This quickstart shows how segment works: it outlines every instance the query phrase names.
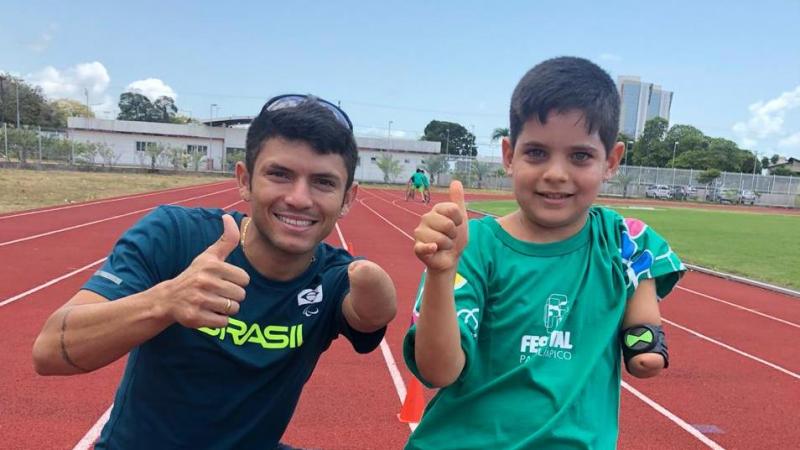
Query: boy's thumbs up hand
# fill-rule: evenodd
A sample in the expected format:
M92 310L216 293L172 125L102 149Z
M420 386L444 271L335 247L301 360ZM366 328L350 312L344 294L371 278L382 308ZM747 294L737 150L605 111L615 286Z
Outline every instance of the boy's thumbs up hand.
M250 282L249 274L241 268L225 262L226 258L234 251L239 244L240 234L238 226L231 215L222 215L223 225L223 232L219 239L194 259L190 266L175 278L164 282L156 286L160 297L158 304L159 313L165 318L191 328L210 327L215 328L227 326L228 317L238 313L241 301L245 298L245 288Z
M464 190L460 181L452 181L449 190L450 202L436 204L429 212L422 216L420 224L414 231L415 241L414 250L417 256L428 268L429 272L438 272L452 270L456 267L461 254L468 241L467 215L464 198Z

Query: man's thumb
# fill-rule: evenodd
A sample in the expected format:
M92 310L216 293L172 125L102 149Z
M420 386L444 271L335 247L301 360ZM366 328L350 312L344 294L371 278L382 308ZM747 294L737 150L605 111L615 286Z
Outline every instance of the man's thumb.
M234 218L228 214L222 215L223 227L223 232L219 240L210 246L207 251L222 260L223 262L238 245L240 237L240 232Z
M450 184L449 189L449 193L450 201L457 204L462 211L465 215L464 219L466 219L466 211L463 186L461 182L457 180L453 180Z

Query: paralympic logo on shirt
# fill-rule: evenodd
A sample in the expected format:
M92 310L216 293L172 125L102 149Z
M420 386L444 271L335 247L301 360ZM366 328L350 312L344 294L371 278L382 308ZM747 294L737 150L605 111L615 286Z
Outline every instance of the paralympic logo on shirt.
M568 296L561 294L551 294L545 303L543 319L546 335L522 335L520 346L520 363L525 363L533 356L537 356L562 360L571 360L573 346L570 341L572 332L560 330L569 310Z

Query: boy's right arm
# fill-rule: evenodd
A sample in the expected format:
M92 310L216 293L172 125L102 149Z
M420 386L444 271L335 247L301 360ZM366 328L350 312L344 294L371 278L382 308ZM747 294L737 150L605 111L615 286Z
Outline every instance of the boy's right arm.
M224 231L220 239L195 258L190 266L175 278L160 283L145 291L112 301L94 292L82 290L50 316L36 340L33 350L34 365L37 373L44 375L67 375L92 371L111 363L145 341L153 337L175 322L191 328L208 327L225 327L229 316L236 314L245 295L244 287L249 283L249 275L242 269L224 262L239 243L239 231L232 216L223 216Z
M422 216L420 224L415 230L415 241L414 250L417 256L427 267L423 295L416 327L415 347L414 356L420 374L430 384L437 387L444 387L454 382L462 372L465 364L465 357L461 344L460 331L455 309L453 285L459 260L468 239L467 215L464 200L463 188L460 182L454 180L450 186L450 202L440 203L434 206L431 211Z

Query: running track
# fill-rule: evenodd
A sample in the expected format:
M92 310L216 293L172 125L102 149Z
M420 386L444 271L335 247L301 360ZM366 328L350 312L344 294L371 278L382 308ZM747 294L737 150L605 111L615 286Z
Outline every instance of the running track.
M625 378L622 393L620 449L800 448L800 420L796 409L800 401L800 299L692 272L661 306L670 340L672 366L654 381ZM0 365L0 448L82 449L90 447L108 409L124 364L122 360L88 375L73 377L38 377L33 371L29 350L46 317L78 289L103 260L118 235L156 205L169 203L187 206L221 207L249 212L230 180L225 182L73 205L0 215L0 329L2 333ZM401 346L422 266L411 252L410 235L427 206L403 201L401 191L362 189L357 204L327 240L334 245L353 247L354 252L377 262L391 274L398 288L399 312L379 350L367 355L356 355L344 339L338 339L324 356L307 386L285 440L297 446L331 449L401 449L411 428L395 419L410 375L402 361ZM441 194L434 194L434 201L445 199Z

